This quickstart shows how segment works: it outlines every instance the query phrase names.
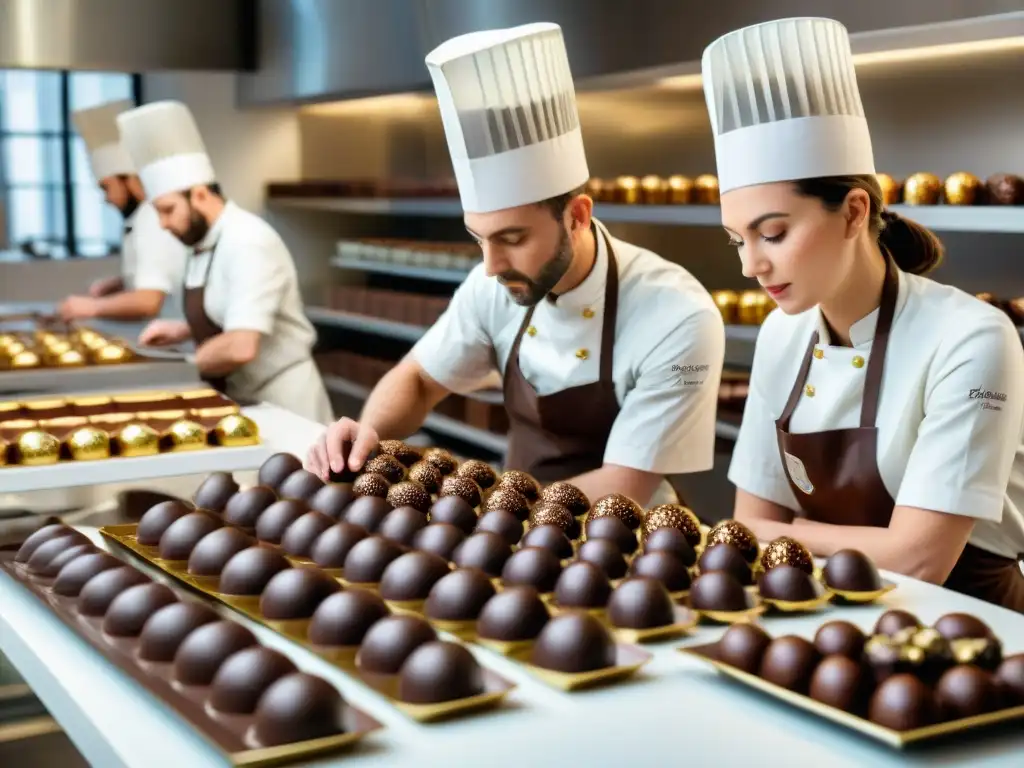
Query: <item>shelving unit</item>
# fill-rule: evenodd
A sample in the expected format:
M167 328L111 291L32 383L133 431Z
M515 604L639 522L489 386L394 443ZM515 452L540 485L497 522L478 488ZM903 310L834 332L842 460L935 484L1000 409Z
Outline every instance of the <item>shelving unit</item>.
M433 281L445 283L460 284L469 274L469 270L439 268L365 259L356 259L337 256L331 259L331 265L336 268L375 274Z

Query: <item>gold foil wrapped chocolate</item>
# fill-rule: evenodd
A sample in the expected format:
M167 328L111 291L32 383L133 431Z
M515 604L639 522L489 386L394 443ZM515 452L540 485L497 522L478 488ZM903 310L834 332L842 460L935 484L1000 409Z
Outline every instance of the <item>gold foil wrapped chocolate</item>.
M88 426L77 429L64 440L72 459L80 461L89 461L109 458L111 453L110 438L109 434L104 430L96 427Z
M642 508L633 500L623 494L613 493L604 496L596 500L588 516L588 520L596 519L602 517L616 517L632 530L639 528L641 523Z
M671 204L689 204L693 202L694 196L694 181L688 177L681 175L672 175L667 179L668 193L668 202Z
M803 544L789 537L779 537L765 546L761 555L761 564L765 571L781 565L788 565L804 571L809 574L813 574L814 567L811 553Z
M79 349L69 348L58 355L54 363L59 367L78 367L86 365L87 362L85 357Z
M887 206L897 204L901 201L902 191L902 184L889 175L884 173L877 173L876 177L881 189L883 203Z
M735 520L730 519L719 522L710 529L705 546L709 548L715 544L722 543L731 544L739 550L747 561L752 563L756 560L759 553L759 545L756 537L751 530L741 523Z
M121 429L117 434L117 442L120 448L120 455L124 457L136 457L156 455L160 452L160 437L156 430L146 424L138 423L130 423Z
M18 369L27 369L39 367L41 363L40 357L34 352L26 349L12 356L10 363L11 368Z
M241 413L234 413L224 416L217 424L214 431L219 444L226 447L241 447L259 444L259 429L255 422Z
M737 317L740 323L746 325L760 325L775 307L775 303L765 292L758 290L742 291L739 296L737 304Z
M206 430L198 423L185 418L173 423L168 430L167 434L172 452L181 452L204 449L208 446Z
M645 513L641 525L643 539L656 530L667 527L678 529L682 532L692 547L700 543L702 535L698 518L690 509L678 504L664 504L653 507Z
M668 186L666 180L656 175L647 175L642 178L640 182L642 203L660 205L668 203Z
M694 181L695 202L699 204L712 205L717 205L720 201L718 178L710 174L704 174L697 177Z
M60 440L48 433L38 429L27 431L21 434L15 443L20 464L26 466L37 466L54 464L58 462L60 457Z
M924 172L914 174L907 178L904 187L904 203L911 205L934 205L939 203L943 185L939 178L933 174Z
M615 186L615 201L624 204L635 204L639 202L640 198L640 182L635 176L621 176L616 179Z
M607 182L600 178L592 178L586 183L585 192L596 202L602 202L607 200L611 191Z
M107 364L115 364L122 363L130 359L133 354L125 347L118 344L106 344L93 352L93 359L95 363L100 365Z
M947 204L965 206L976 205L983 202L984 185L978 177L966 172L957 172L950 175L946 180L944 186L944 199Z
M731 290L718 290L712 292L712 297L722 316L723 320L726 324L734 324L738 322L739 318L738 308L740 295L736 292Z

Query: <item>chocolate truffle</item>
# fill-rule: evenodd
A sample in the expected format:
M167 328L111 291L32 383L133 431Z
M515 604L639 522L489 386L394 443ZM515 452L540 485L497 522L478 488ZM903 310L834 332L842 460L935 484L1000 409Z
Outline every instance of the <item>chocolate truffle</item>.
M26 565L29 572L36 575L43 575L43 571L48 571L50 563L58 556L67 550L89 543L89 539L79 532L69 528L65 533L54 537L40 544L33 552Z
M157 504L148 510L141 518L136 531L137 540L140 545L149 546L157 546L162 535L172 523L194 511L191 507L179 501L165 501Z
M288 453L277 453L268 458L261 466L258 473L258 483L276 491L286 478L302 468L302 461L297 457Z
M358 497L377 497L385 500L391 484L382 475L369 473L360 475L353 483L351 487L354 494Z
M814 640L815 647L822 656L842 655L859 661L863 653L866 638L863 632L855 625L847 621L836 620L824 624L817 630Z
M327 647L354 647L361 644L367 632L373 625L391 614L383 599L368 590L353 588L329 595L317 608L312 617L307 633L308 641L313 645Z
M461 529L451 524L435 522L428 525L414 536L412 544L414 549L434 553L446 559L451 560L457 547L465 540L466 536Z
M96 552L96 548L89 542L73 544L69 547L65 548L47 561L44 566L33 568L30 560L29 570L39 577L50 578L57 576L64 566L78 558Z
M439 448L431 448L424 451L423 460L438 470L444 477L450 474L457 469L458 463L455 459L449 452Z
M510 489L515 491L525 498L528 502L532 503L538 500L541 488L537 480L527 473L519 470L507 470L500 477L497 484L499 488Z
M633 577L623 581L613 592L607 604L607 615L610 622L614 627L633 629L647 629L672 625L675 621L674 607L671 597L663 584L655 579L643 577Z
M1005 173L998 173L989 177L986 182L986 189L989 202L994 205L1024 205L1024 179L1017 175Z
M482 508L484 512L503 510L512 514L519 520L525 520L530 517L530 508L529 503L523 495L509 487L498 487L491 491L489 495L483 501Z
M472 697L484 693L483 671L474 657L464 646L453 642L436 641L422 644L411 653L401 667L398 685L398 698L402 701L415 704L432 704Z
M746 610L752 607L750 599L742 583L729 573L725 571L713 571L708 573L704 573L692 582L689 594L689 603L694 610L707 611L734 612Z
M635 530L640 527L641 517L643 510L635 501L622 494L614 493L604 496L596 500L588 516L588 522L603 517L610 517L619 518L630 530Z
M936 722L936 710L931 688L912 674L903 673L890 677L877 688L871 698L868 709L868 718L879 725L896 730L908 730L926 726Z
M58 573L52 587L56 594L69 597L74 597L78 596L84 585L94 576L104 571L123 566L122 561L104 552L85 553L65 564Z
M661 504L648 511L643 517L641 528L644 539L652 535L655 531L667 528L678 531L683 534L691 549L701 543L702 537L699 520L691 510L681 505L675 504Z
M467 501L457 496L449 496L438 499L432 506L430 512L430 523L447 523L455 526L465 533L472 532L478 521L477 514Z
M580 489L570 483L559 481L545 487L540 495L540 501L558 504L567 508L574 517L579 517L586 514L590 508L590 501Z
M256 709L253 733L257 742L265 747L297 743L344 733L345 702L339 692L322 678L299 672L287 675L276 680L260 697Z
M404 467L411 467L421 459L422 455L420 450L399 440L381 440L378 445L378 450L381 455L391 456L398 460Z
M871 688L870 678L860 663L845 655L833 655L825 658L818 664L811 677L809 689L810 698L847 712L858 713L864 712Z
M523 534L523 524L513 513L499 509L484 514L480 519L476 527L477 532L483 531L495 533L501 536L512 546L518 544Z
M373 496L365 496L354 499L344 513L343 521L360 526L370 532L375 532L393 508L384 498Z
M411 481L405 481L393 485L388 491L386 498L387 502L395 508L405 506L413 507L425 515L429 510L432 502L430 494L418 483Z
M381 454L367 462L364 466L362 471L364 475L373 474L379 475L385 479L390 484L396 484L402 481L405 475L405 468L399 460L392 456L384 454Z
M920 621L914 615L902 610L893 609L882 614L877 621L872 634L879 635L892 636L905 629L911 628L916 630L921 626Z
M296 521L308 512L308 508L303 501L295 499L289 499L276 502L266 509L258 518L255 529L256 537L261 541L273 544L279 544L286 530Z
M766 680L787 689L802 693L807 692L811 677L820 658L815 646L802 637L791 635L773 639L764 652L758 674Z
M722 636L715 647L715 655L718 660L751 674L758 674L764 653L771 642L771 637L759 626L747 623L732 624Z
M425 643L437 640L436 632L424 619L409 615L392 615L379 620L368 630L359 649L356 662L360 669L366 672L389 675L397 674L405 661L414 650Z
M151 582L130 587L118 595L111 603L105 614L102 630L109 635L121 637L135 637L140 633L147 620L159 609L178 600L173 592L165 585Z
M811 575L799 568L788 564L780 564L766 571L761 577L758 584L760 593L763 599L791 602L803 602L813 600L821 595Z
M752 573L749 563L742 554L734 545L720 543L709 547L703 551L698 561L699 572L703 574L719 571L728 573L744 585L750 585L753 581Z
M1001 686L1003 697L1008 706L1024 705L1024 654L1017 654L1005 658L996 671L995 678Z
M229 499L239 491L239 486L230 473L224 472L216 472L209 475L198 488L193 498L195 507L219 513L223 512Z
M340 450L342 465L342 469L337 472L331 469L328 474L328 480L332 483L343 483L348 484L353 482L357 477L359 473L351 469L349 465L349 460L353 445L353 441L343 440L340 445ZM368 461L374 458L378 455L378 450L376 446L366 455L364 461Z
M578 538L580 531L579 522L566 507L552 502L541 501L530 511L528 519L530 527L555 526L569 538Z
M521 586L505 589L487 601L480 612L477 624L477 635L484 639L506 642L515 642L535 639L550 619L550 614L538 591L532 587Z
M476 508L481 502L481 491L474 481L468 478L455 475L444 478L439 493L439 498L454 496L461 498L471 507Z
M708 548L720 543L729 544L738 549L748 563L754 563L759 553L759 546L755 535L743 524L735 520L724 520L712 527L708 534L706 544Z
M652 552L637 557L633 562L631 568L631 574L636 577L645 577L657 580L671 593L681 592L689 589L691 584L691 577L689 571L680 559L667 552Z
M15 556L15 562L20 563L27 562L38 547L42 544L54 538L70 533L73 529L62 523L54 523L43 527L35 531L25 539L19 548ZM158 542L159 535L155 538Z
M444 576L432 586L424 607L425 614L429 619L445 621L471 621L477 619L483 606L497 593L491 579L483 572L475 569L457 569Z
M542 593L548 593L553 591L556 583L562 572L561 560L549 549L530 547L518 549L506 562L501 573L503 586L532 586Z
M203 686L210 684L222 663L230 656L244 648L259 644L252 632L233 621L222 620L200 626L190 633L180 645L174 657L174 677L180 684Z
M223 523L211 513L197 511L188 514L172 523L160 538L159 551L159 557L164 560L171 561L187 561L192 551L201 539L211 532L223 527Z
M224 566L221 573L218 590L222 594L237 596L259 596L273 576L282 571L291 568L291 564L279 553L267 547L261 546L252 546L239 552L230 558Z
M256 544L256 540L237 528L225 526L208 534L201 539L192 550L188 562L188 572L195 576L219 576L224 567L230 558L240 551Z
M650 533L644 541L643 548L643 553L665 552L674 556L687 566L695 565L697 557L685 534L680 530L673 528L660 528Z
M335 520L326 514L311 510L303 515L288 526L281 539L281 547L286 553L295 557L308 557L312 546L322 533L335 525Z
M408 479L417 482L429 493L435 494L439 491L443 476L439 469L428 462L424 461L420 461L411 466L408 472Z
M542 547L550 550L561 559L567 559L572 557L573 553L572 543L560 527L548 524L530 528L522 539L521 545L525 547Z
M310 618L320 603L330 595L341 590L341 585L333 578L323 571L307 568L290 568L275 574L267 584L261 595L259 604L262 615L269 620L280 621Z
M624 577L628 569L626 561L618 545L608 539L590 539L580 545L577 556L580 561L590 562L600 567L610 579L618 579Z
M935 622L934 627L943 637L950 641L969 638L982 638L995 639L991 629L984 622L972 615L961 613L950 613L942 616Z
M451 571L447 560L431 553L419 551L412 551L398 557L385 568L380 580L379 593L383 599L393 601L413 601L426 599L433 585Z
M554 594L557 605L562 608L581 608L585 609L604 608L609 600L612 590L608 576L603 569L593 563L585 561L576 561L566 566L556 584Z
M356 543L350 550L344 561L343 572L345 581L356 584L375 584L379 582L386 567L393 561L403 554L403 550L400 546L380 536L373 535L363 539Z
M1002 662L1002 647L999 640L992 638L961 638L949 642L952 657L960 664L972 664L989 671L995 671Z
M256 523L261 514L278 500L276 494L269 486L256 486L237 493L228 500L224 509L223 516L226 523L251 531L255 529Z
M625 556L635 552L638 546L636 534L618 518L609 516L591 519L586 524L585 529L587 540L601 539L613 542Z
M857 550L845 549L835 553L827 560L823 570L823 577L826 585L834 590L853 592L869 592L881 589L882 585L880 576L873 562L865 555Z
M274 650L260 646L251 646L235 653L223 662L213 678L209 702L214 710L230 714L247 715L255 711L260 697L276 680L299 670L288 657Z
M800 569L809 575L813 575L814 570L813 559L808 549L801 543L789 537L779 537L765 546L761 556L761 565L767 571L777 566L786 565Z
M459 568L478 568L489 575L496 577L500 575L505 564L511 555L511 548L505 540L497 534L489 532L479 532L470 536L458 546L453 554L453 560Z
M461 464L456 471L457 476L465 477L472 480L482 489L490 489L497 481L497 474L491 466L482 460L474 459L469 459Z
M400 506L388 513L378 528L377 533L382 536L403 546L410 546L417 533L427 525L426 515L412 506Z
M873 635L865 641L863 660L871 671L876 683L880 683L894 675L907 672L916 672L916 667L924 662L924 652L920 649L912 649L902 645L886 635Z
M140 659L153 662L171 662L182 642L198 627L221 620L214 610L203 604L189 601L181 601L164 606L151 615L145 623L139 636L138 653Z
M304 469L299 469L287 477L280 485L278 489L278 494L281 499L291 499L305 501L311 498L325 486L324 482L316 475Z
M130 587L141 584L151 583L151 579L136 569L128 566L122 566L100 572L87 581L80 591L78 601L78 610L81 615L99 617L104 615L115 598Z
M599 620L583 612L572 612L552 618L540 632L532 649L530 660L535 666L565 673L580 673L613 667L616 662L616 649L614 641L609 632Z
M991 674L973 665L956 665L944 673L935 687L935 697L942 719L952 720L975 716L998 709L1001 705L999 688Z
M308 502L310 508L323 513L336 520L342 519L347 508L356 497L351 484L341 483L330 483L321 488Z
M340 522L323 532L313 544L310 550L310 557L316 565L325 568L342 568L346 557L353 546L370 535L366 529L356 524L345 522Z

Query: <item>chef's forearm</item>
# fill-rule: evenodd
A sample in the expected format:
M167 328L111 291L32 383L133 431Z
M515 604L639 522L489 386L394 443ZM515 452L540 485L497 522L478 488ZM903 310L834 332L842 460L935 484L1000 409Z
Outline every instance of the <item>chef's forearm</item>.
M359 422L371 426L381 439L404 439L415 433L423 424L431 410L449 393L427 377L418 364L409 357L400 362L378 381L364 405Z
M620 493L634 500L643 507L647 507L664 476L618 465L606 464L599 468L567 480L579 488L592 501L611 493Z
M200 372L208 376L227 376L255 359L259 350L259 336L258 332L240 331L229 331L217 335L204 342L196 351L196 364Z
M117 293L96 299L97 317L131 320L145 319L157 316L161 309L166 296L163 292L156 290L137 290Z

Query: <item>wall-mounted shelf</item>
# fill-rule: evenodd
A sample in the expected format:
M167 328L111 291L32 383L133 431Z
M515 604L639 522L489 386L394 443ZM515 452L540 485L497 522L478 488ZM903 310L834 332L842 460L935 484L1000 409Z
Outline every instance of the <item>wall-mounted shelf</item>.
M423 327L387 320L350 312L319 307L306 307L306 314L312 323L367 332L391 338L414 342L423 336L427 329Z
M331 259L331 265L336 268L360 271L370 273L456 284L463 282L470 272L466 270L422 266L364 259L357 259L337 256Z

